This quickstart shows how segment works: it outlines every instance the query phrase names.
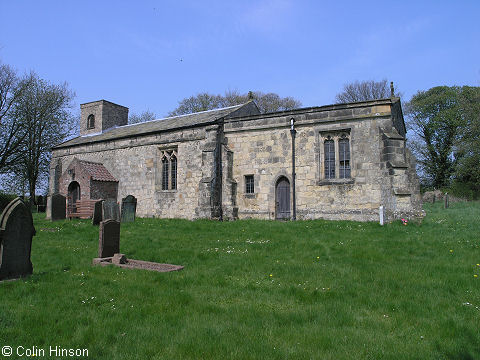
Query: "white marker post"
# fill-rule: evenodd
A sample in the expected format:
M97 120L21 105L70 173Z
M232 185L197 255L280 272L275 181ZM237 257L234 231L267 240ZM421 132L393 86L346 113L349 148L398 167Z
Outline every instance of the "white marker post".
M379 208L379 222L382 227L384 224L384 208L385 207L381 206Z

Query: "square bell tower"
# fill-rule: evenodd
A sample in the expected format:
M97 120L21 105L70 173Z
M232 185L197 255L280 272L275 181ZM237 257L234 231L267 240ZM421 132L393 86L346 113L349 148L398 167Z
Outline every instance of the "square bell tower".
M105 100L97 101L86 103L80 105L81 110L80 125L80 134L81 136L101 133L109 128L127 125L128 121L128 108Z

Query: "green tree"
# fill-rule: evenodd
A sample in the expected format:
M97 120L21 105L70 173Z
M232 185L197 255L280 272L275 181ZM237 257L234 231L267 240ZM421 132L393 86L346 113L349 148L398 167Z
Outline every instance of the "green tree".
M474 87L464 86L462 89L459 103L462 116L462 120L459 139L457 146L457 151L459 155L455 175L455 182L470 191L474 198L480 196L480 104L480 87Z
M408 129L412 131L414 135L411 141L411 148L416 156L421 169L422 176L427 184L437 188L450 185L455 171L457 161L461 155L456 147L459 139L461 126L463 122L462 113L459 103L462 89L458 87L439 86L432 88L427 91L418 91L406 106L406 111L408 122Z
M386 78L382 80L377 82L372 80L366 81L356 81L352 83L344 84L342 92L338 93L335 98L335 103L343 103L356 102L379 99L390 98L392 93L392 89ZM402 94L399 92L394 92L394 96L401 97Z
M243 104L251 100L255 101L259 109L263 113L272 112L295 109L301 107L301 102L291 97L282 98L278 94L272 93L265 93L258 91L245 94L241 94L237 91L233 91L226 91L224 95L214 95L207 93L201 93L181 100L178 107L169 113L169 116L175 116L209 110L236 105Z

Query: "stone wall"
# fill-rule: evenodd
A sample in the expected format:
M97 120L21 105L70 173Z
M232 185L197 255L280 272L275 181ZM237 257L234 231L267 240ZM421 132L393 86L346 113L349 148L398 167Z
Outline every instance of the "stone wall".
M75 157L84 160L102 163L119 182L117 200L131 194L137 198L137 213L139 217L184 218L214 218L225 219L248 218L275 219L277 210L276 187L278 179L285 178L292 184L292 140L290 130L290 119L295 119L296 135L296 206L298 219L345 219L365 221L378 221L378 207L384 206L387 221L403 216L413 216L421 210L418 181L415 170L415 160L405 147L404 127L400 104L395 100L387 99L353 104L343 104L258 115L246 115L221 121L216 125L199 125L149 134L53 149L50 179L50 194L55 188L55 169L67 169ZM162 154L174 152L177 157L177 189L162 190ZM334 178L326 178L324 141L334 139L337 164ZM338 164L339 142L348 139L351 172L349 177L341 178ZM246 194L246 175L253 175L255 192ZM60 192L65 194L65 185L60 185Z
M102 115L102 131L111 128L115 126L122 126L127 125L128 121L128 108L103 100Z
M389 101L382 101L372 106L338 110L335 106L287 112L261 116L254 116L244 119L227 120L225 127L225 135L228 140L228 147L233 153L233 180L237 185L237 193L236 202L239 218L251 218L272 219L276 217L276 199L275 188L277 181L281 176L285 176L292 187L292 142L290 130L290 119L295 118L296 136L296 198L297 218L302 219L324 218L329 219L344 219L365 221L378 220L378 208L382 205L388 208L387 221L412 211L413 206L418 210L415 191L418 186L414 166L410 164L404 169L409 171L409 175L405 177L398 173L393 174L388 168L388 160L402 158L405 165L406 158L405 140L396 132ZM349 138L350 144L351 177L347 179L338 179L338 161L335 179L325 179L323 139L329 135L338 137L342 134ZM255 194L245 194L245 175L254 175ZM384 132L396 133L397 139L391 140L396 144L384 143ZM401 193L396 194L394 189L402 184L403 188Z
M118 183L111 181L102 181L90 180L90 199L112 199L117 200L118 188Z
M210 145L215 144L216 127L209 129L201 127L103 142L80 145L68 148L53 149L52 162L50 178L50 190L55 188L54 178L55 168L54 164L67 168L75 157L83 160L102 163L105 167L115 178L119 180L117 200L129 195L133 195L138 199L137 208L137 214L141 217L184 218L192 219L211 216L210 184L212 180L213 169L211 165L213 161L213 150ZM160 155L162 150L176 148L178 156L177 190L162 190L161 185L162 172ZM62 185L60 193L66 196L66 188ZM85 193L81 185L82 199ZM201 192L202 183L206 184Z

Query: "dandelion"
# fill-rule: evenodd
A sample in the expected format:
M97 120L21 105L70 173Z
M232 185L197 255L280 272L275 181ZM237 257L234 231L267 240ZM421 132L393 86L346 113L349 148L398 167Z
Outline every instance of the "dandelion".
M268 275L271 277L273 277L273 274Z
M480 266L480 264L475 264L478 266Z
M319 256L317 256L317 259L319 259Z
M448 250L451 252L449 253L453 253L453 250L452 249Z
M474 278L477 278L479 276L476 274L474 274Z

